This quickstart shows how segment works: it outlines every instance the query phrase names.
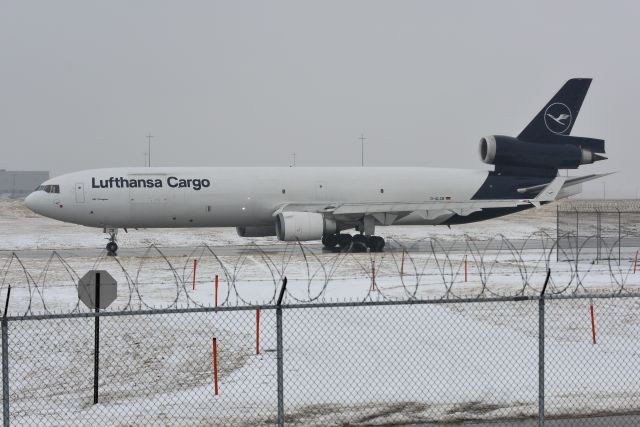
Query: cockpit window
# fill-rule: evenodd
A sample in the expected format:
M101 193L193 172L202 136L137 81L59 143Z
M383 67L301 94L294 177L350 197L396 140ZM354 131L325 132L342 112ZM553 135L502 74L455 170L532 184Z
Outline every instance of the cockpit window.
M41 185L37 187L35 191L44 191L48 193L52 193L59 194L60 192L60 186L58 185Z

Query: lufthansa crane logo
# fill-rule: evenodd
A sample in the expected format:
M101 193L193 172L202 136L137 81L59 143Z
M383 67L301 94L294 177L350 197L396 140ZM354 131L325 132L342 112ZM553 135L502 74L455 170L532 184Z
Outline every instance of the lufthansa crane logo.
M570 128L572 121L572 115L570 110L564 103L553 103L546 108L544 115L544 119L547 129L553 133L558 134L562 134Z

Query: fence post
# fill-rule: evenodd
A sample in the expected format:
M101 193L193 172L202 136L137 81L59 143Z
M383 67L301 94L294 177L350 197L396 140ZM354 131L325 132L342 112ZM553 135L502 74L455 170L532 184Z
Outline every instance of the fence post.
M260 310L259 307L256 311L256 355L260 355Z
M219 281L218 274L216 274L215 277L215 307L219 306L218 305L218 291Z
M596 263L600 262L602 257L601 254L601 215L600 211L596 211L596 238L597 242L596 259Z
M547 274L543 288L539 298L539 308L538 312L539 316L539 338L538 342L539 346L539 359L538 384L539 388L538 405L539 405L538 412L539 427L544 427L544 414L545 392L545 383L544 379L545 363L545 294L550 275L550 269L548 269Z
M559 247L560 243L559 234L560 236L559 228L560 224L559 213L559 207L560 206L556 205L556 262L559 262Z
M9 378L8 335L8 325L7 314L11 289L11 284L8 288L4 311L1 324L2 334L2 373L3 377L2 381L3 397L3 427L9 427Z
M592 336L592 341L595 346L596 343L596 339L595 320L595 315L594 311L593 300L590 300L590 314L591 318Z
M218 371L217 350L217 338L213 336L212 343L212 349L214 376L214 395L218 397L219 392L218 385Z
M578 271L579 259L579 212L576 208L576 272Z
M281 305L285 290L286 290L287 278L284 277L279 297L277 301L276 315L277 339L277 425L280 427L284 427L284 389L283 366L283 339L282 310Z

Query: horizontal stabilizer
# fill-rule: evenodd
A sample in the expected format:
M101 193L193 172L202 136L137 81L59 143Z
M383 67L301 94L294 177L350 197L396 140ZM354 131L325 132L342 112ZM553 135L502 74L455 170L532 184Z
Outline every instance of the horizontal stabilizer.
M613 172L609 173L601 174L592 174L580 177L566 178L564 183L563 188L573 185L581 184L581 183L593 180L607 176L612 174ZM517 192L522 194L527 193L531 193L539 191L551 184L549 183L546 184L537 185L529 187L519 188L518 187Z
M566 177L557 177L546 186L531 202L538 207L540 202L549 202L555 200L558 194L562 188L565 183L567 179Z

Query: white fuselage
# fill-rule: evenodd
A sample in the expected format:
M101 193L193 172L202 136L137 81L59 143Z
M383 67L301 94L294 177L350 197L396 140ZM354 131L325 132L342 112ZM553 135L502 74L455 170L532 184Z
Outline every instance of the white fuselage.
M42 184L59 185L58 193L37 191L28 196L26 202L31 209L43 215L63 221L95 227L117 228L192 227L244 227L274 225L274 211L285 205L360 203L421 203L435 200L457 202L470 200L487 177L488 171L456 169L393 167L380 168L364 167L291 168L247 167L148 167L87 170L59 176ZM435 219L417 215L409 215L395 222L399 224L437 224L447 219L447 215Z

